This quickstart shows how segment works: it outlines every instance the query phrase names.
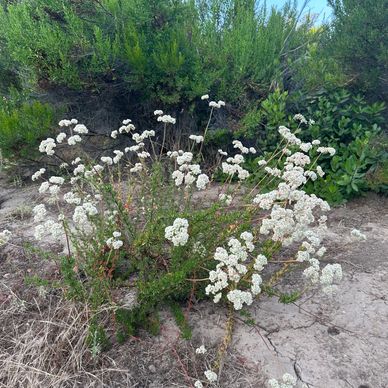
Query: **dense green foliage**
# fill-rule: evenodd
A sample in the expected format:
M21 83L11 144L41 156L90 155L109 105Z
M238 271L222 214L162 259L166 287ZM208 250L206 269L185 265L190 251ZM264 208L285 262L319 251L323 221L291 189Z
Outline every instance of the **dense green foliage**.
M244 98L247 94L262 95L272 82L282 83L287 64L304 54L306 43L314 40L314 34L309 31L312 23L307 20L298 24L296 8L288 5L282 11L257 9L257 1L232 1L221 0L186 2L165 0L151 1L128 0L124 2L117 0L91 1L31 0L6 6L0 12L0 30L2 38L2 60L9 74L13 73L22 84L53 85L80 89L87 88L95 91L104 90L108 85L116 90L118 97L127 92L138 103L187 104L208 90L233 102Z
M388 43L387 0L328 0L334 11L334 20L332 24L327 45L331 56L336 59L349 75L357 88L370 96L387 99L388 81L387 77L388 69Z
M55 125L58 115L52 106L35 101L31 103L24 103L19 106L9 105L5 102L0 107L0 148L4 157L9 158L21 158L30 159L37 154L36 145L42 138L48 135Z

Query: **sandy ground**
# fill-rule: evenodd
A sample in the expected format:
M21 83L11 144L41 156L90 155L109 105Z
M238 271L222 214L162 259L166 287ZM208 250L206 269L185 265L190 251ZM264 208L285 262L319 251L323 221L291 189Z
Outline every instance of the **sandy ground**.
M369 195L332 210L325 244L329 249L325 257L328 262L338 262L343 265L345 277L335 298L329 298L319 293L311 294L292 304L280 304L276 298L263 297L250 308L252 325L244 324L245 316L238 317L233 336L233 341L220 378L219 387L264 387L268 378L280 378L285 371L292 374L311 388L388 388L388 199L377 195ZM115 344L107 353L115 367L127 372L118 373L106 383L101 379L90 382L74 380L70 383L56 386L133 387L190 387L197 376L201 376L206 360L196 363L189 357L193 353L193 347L203 342L214 350L223 337L226 312L221 308L210 303L202 303L193 307L189 320L194 334L192 342L179 340L179 331L168 312L162 312L162 333L157 337L136 338L122 345ZM26 302L26 307L17 311L17 319L0 323L0 370L12 350L5 338L17 322L41 319L47 305L47 296L43 300L33 286L25 285L25 276L37 274L54 277L58 275L57 268L53 262L14 247L7 247L0 250L0 309L4 308L11 296ZM16 233L18 242L30 239L32 235L31 209L37 199L36 187L13 187L4 184L4 178L0 182L0 229L8 228ZM48 384L12 382L13 386L0 379L0 387L52 386ZM365 242L360 242L351 237L350 232L354 228L360 229L369 239ZM285 280L291 284L298 281L296 274L292 274ZM32 299L43 308L38 315L36 307L32 307ZM55 253L64 248L50 246Z

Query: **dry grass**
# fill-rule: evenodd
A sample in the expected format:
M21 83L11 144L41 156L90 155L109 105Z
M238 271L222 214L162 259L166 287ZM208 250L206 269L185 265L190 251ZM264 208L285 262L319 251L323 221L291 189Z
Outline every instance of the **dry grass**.
M46 306L42 310L37 301L28 305L19 299L16 295L11 293L11 297L0 306L0 321L2 325L0 337L0 386L9 388L14 387L95 387L132 386L132 378L128 370L118 368L113 360L102 354L97 357L93 357L91 351L86 344L90 314L87 308L73 303L52 297L46 300ZM113 381L119 381L121 385L114 385Z

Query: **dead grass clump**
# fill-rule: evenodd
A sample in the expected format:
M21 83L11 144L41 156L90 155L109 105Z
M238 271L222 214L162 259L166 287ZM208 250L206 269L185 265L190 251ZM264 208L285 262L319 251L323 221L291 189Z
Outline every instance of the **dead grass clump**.
M67 301L51 298L43 310L38 303L27 305L23 303L13 294L12 300L0 305L0 321L2 325L0 340L0 387L54 387L107 387L132 386L131 382L132 378L127 370L117 368L115 362L110 358L102 353L94 358L91 351L87 345L88 327L90 323L90 315L86 306L81 306Z

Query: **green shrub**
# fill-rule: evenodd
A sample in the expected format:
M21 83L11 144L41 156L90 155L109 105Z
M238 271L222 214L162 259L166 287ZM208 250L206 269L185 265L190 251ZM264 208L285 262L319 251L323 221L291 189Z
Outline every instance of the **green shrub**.
M386 13L387 4L386 0L328 0L333 10L334 16L327 42L327 54L335 59L345 70L358 92L366 93L373 100L386 100L388 87L386 75L388 71L388 45L387 34L388 30Z
M336 154L333 158L321 159L321 164L327 174L323 180L308 183L307 189L315 192L319 190L321 196L333 203L338 203L369 190L383 191L386 186L384 182L384 173L387 157L387 152L376 139L382 132L380 125L384 123L383 114L385 107L383 103L368 104L363 97L351 95L348 91L343 90L323 92L313 97L306 97L298 95L289 96L287 92L277 90L266 98L258 108L253 109L241 121L242 125L240 130L235 133L236 138L242 136L255 141L255 146L263 153L276 149L278 145L276 138L278 123L282 123L296 131L302 139L306 141L310 138L318 139L336 149ZM301 113L313 121L304 123L294 120L295 113ZM250 164L254 170L255 160L251 160ZM307 104L307 108L303 108L303 104Z
M58 113L51 105L41 103L36 101L32 103L24 103L18 107L8 106L5 103L0 110L0 148L3 156L7 158L17 159L21 158L31 160L37 153L36 149L39 141L50 134L55 126Z
M313 42L316 35L308 33L312 23L306 20L298 22L296 7L289 2L282 10L268 10L256 0L218 0L191 2L164 0L153 1L137 0L112 0L73 2L61 0L29 0L0 6L0 55L7 71L17 70L20 84L26 86L35 81L36 86L45 88L53 86L87 90L91 93L98 92L107 88L119 98L135 97L137 104L150 104L189 107L194 99L210 89L216 95L227 95L229 101L243 102L252 95L265 95L274 81L282 85L284 71L292 61L305 52L305 42Z

